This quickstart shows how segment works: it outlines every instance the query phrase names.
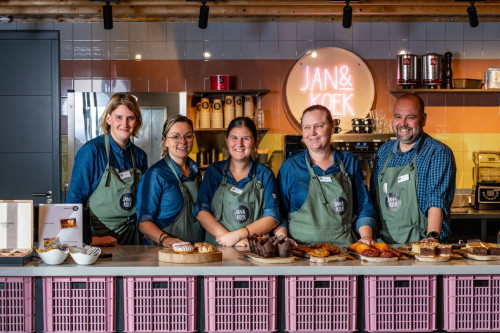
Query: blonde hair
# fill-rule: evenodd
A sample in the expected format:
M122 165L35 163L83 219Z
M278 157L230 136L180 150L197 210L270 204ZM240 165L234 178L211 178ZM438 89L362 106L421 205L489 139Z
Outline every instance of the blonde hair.
M182 115L175 115L173 116L169 116L165 122L163 126L162 135L162 141L161 145L162 151L162 157L164 157L168 152L168 148L164 146L164 141L166 138L168 133L174 124L179 122L183 122L188 123L188 125L192 128L190 129L194 132L193 122L188 118Z
M101 116L99 120L100 127L102 128L104 134L108 134L109 132L110 125L107 123L106 118L108 114L111 115L111 113L121 105L125 106L133 113L136 118L137 123L132 134L134 137L138 137L138 133L142 125L142 117L139 106L137 102L137 97L131 94L123 93L117 93L112 96L108 102L104 112Z

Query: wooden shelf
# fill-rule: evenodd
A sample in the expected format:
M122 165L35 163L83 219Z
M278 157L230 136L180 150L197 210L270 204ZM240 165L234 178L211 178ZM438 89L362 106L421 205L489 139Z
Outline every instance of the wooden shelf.
M196 95L206 96L209 95L258 95L256 96L264 95L270 92L271 91L267 89L261 90L252 89L254 90L209 90L193 91L193 94Z
M227 128L195 128L195 132L223 132L227 131ZM269 131L270 128L257 128L257 131L260 132L265 132Z
M423 88L425 89L404 89L390 90L390 93L500 93L500 89L427 89Z

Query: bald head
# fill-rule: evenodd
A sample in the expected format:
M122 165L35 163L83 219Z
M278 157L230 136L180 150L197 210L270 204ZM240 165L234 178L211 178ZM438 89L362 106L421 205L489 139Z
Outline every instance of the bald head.
M425 114L424 113L424 103L421 97L415 94L411 93L406 93L398 98L395 103L394 106L394 110L396 110L398 104L402 101L409 101L413 103L420 114L421 115Z

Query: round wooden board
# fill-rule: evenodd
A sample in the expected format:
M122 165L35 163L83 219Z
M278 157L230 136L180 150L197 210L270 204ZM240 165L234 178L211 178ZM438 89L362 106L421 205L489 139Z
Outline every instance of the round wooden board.
M344 261L347 259L346 256L340 255L333 255L325 257L320 257L310 256L309 261L313 263L326 263L331 262Z
M451 258L451 256L443 255L432 257L423 257L419 255L415 255L415 259L422 262L442 262L449 261Z
M485 255L487 256L479 255L475 255L467 252L463 252L463 255L467 258L480 261L491 261L500 260L500 256L498 255Z
M369 257L361 255L359 255L360 259L369 262L380 263L389 262L393 262L398 261L399 258L397 257L388 258L374 257Z
M267 258L263 257L251 252L248 252L244 255L251 259L261 263L274 264L281 264L294 263L296 258L292 256L288 257L273 257Z
M159 260L160 261L172 263L191 264L205 263L221 261L222 259L222 252L218 251L211 253L204 253L194 252L185 254L179 253L175 253L172 249L168 248L164 248L158 252Z

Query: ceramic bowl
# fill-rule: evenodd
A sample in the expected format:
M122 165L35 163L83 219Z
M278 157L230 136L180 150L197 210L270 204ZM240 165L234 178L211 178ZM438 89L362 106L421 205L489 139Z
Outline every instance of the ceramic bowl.
M90 265L95 263L99 256L101 252L100 248L96 248L99 249L95 252L96 253L91 255L78 252L78 250L74 248L70 248L69 252L74 261L79 265Z
M51 249L51 250L44 252L37 252L39 256L43 261L45 264L50 265L58 265L64 262L68 255L68 252L57 249Z

